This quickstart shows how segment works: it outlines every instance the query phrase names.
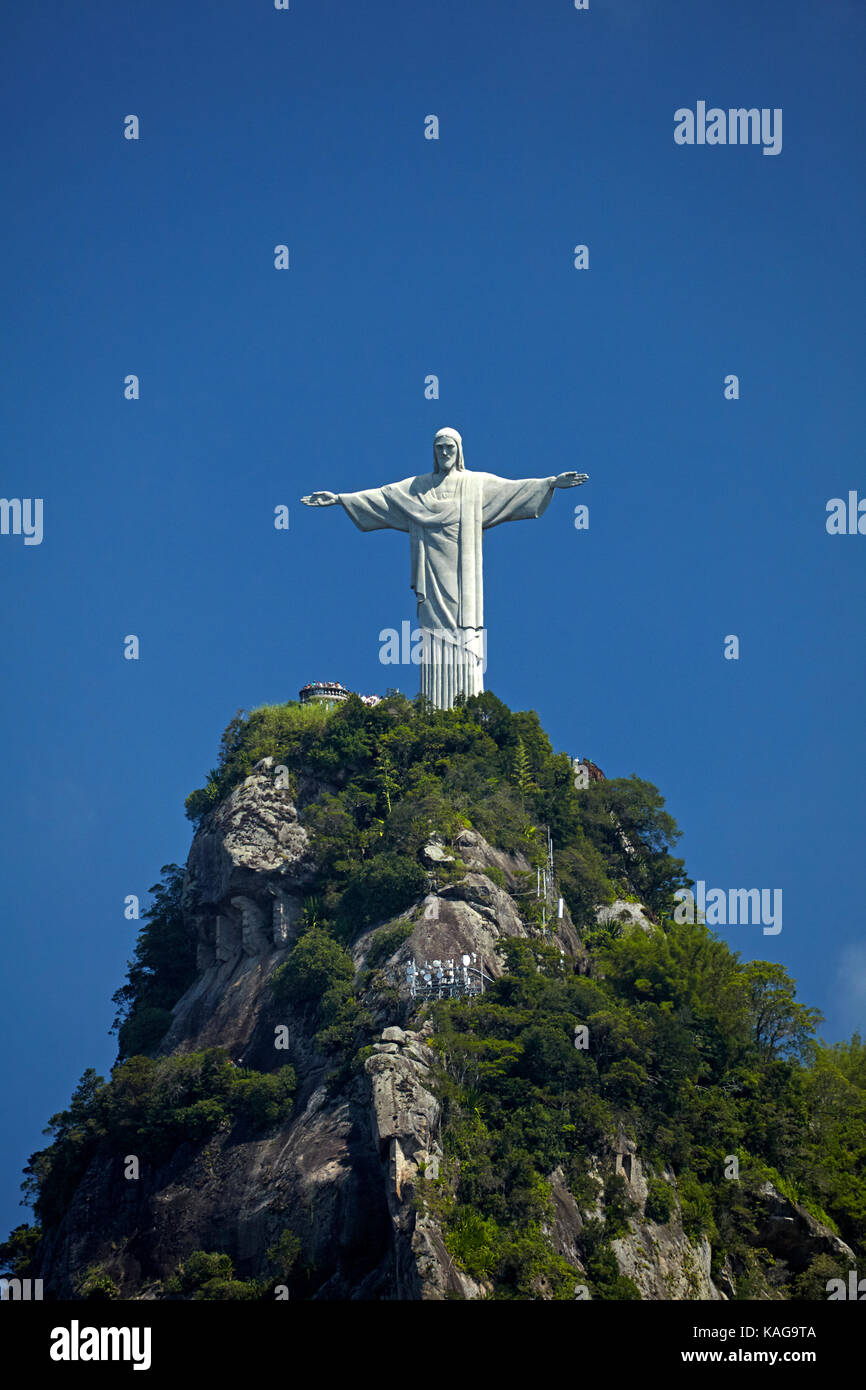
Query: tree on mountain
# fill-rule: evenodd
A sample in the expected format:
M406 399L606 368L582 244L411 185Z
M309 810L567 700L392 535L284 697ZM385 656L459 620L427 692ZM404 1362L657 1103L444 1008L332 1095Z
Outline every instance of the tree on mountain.
M781 964L764 961L751 961L745 967L744 982L750 1015L753 1041L760 1057L766 1061L781 1057L807 1058L814 1047L815 1030L824 1019L819 1010L800 1004L796 999L796 984Z
M533 779L529 758L522 738L518 737L512 760L511 771L511 779L523 796L538 788Z

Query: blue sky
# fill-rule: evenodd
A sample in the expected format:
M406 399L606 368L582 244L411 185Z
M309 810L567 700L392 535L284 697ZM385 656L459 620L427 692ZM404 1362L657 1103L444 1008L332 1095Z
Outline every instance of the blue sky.
M657 783L682 828L689 872L712 886L783 889L782 934L742 925L721 932L742 954L782 961L826 1015L828 1041L864 1027L866 960L857 889L863 842L864 537L826 534L826 501L866 487L864 470L863 67L866 10L845 0L734 0L722 7L669 0L593 0L585 13L563 0L442 0L437 5L293 1L287 13L262 0L24 5L17 0L3 14L4 195L3 496L45 499L43 544L1 535L5 798L1 809L4 921L1 1227L19 1221L19 1170L86 1066L111 1067L111 1001L135 940L122 903L189 850L183 800L215 762L219 734L237 709L295 697L306 680L333 677L362 692L417 688L417 669L380 665L378 631L414 617L406 536L358 533L341 510L309 512L297 500L312 489L358 490L429 469L435 428L460 428L468 467L520 478L582 469L591 479L578 493L558 492L543 519L492 530L484 543L489 687L513 708L536 708L557 749L592 757L609 776L637 774ZM783 109L783 151L674 144L674 111L697 104ZM139 635L141 660L123 660L123 638ZM126 374L140 376L141 399L123 399ZM274 245L290 247L290 270L274 270ZM590 506L589 530L573 528L575 503ZM726 374L739 375L740 400L723 399ZM140 140L122 138L126 115L139 115ZM740 660L722 658L726 635L739 635ZM589 270L573 269L574 245L589 246ZM277 505L291 507L289 531L272 527ZM424 140L426 115L439 116L439 141ZM424 399L427 374L439 376L440 399Z

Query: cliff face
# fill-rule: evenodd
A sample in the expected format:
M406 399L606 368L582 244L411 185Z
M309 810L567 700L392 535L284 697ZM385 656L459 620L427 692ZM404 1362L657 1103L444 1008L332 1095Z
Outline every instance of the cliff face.
M38 1271L51 1298L73 1297L82 1270L97 1266L114 1280L121 1297L155 1297L158 1284L195 1250L227 1252L240 1279L261 1275L267 1250L287 1227L301 1240L301 1252L288 1283L291 1298L436 1300L482 1297L488 1290L457 1268L448 1254L438 1219L420 1198L422 1177L436 1177L442 1161L436 1055L429 1045L430 1024L419 1024L409 998L408 962L476 955L490 977L502 974L495 946L501 938L527 935L510 890L530 865L493 847L475 831L463 831L452 850L432 838L422 856L432 869L458 854L466 870L400 915L414 927L387 961L376 963L388 988L372 999L380 1036L361 1067L332 1080L333 1063L318 1050L308 1015L278 1002L268 981L297 939L312 866L310 841L289 794L278 787L268 758L204 820L192 843L183 895L184 915L198 942L198 977L177 1005L159 1053L166 1056L223 1047L236 1064L266 1072L290 1062L299 1078L293 1112L264 1134L222 1130L202 1145L184 1143L165 1164L154 1165L140 1152L140 1177L124 1178L125 1152L92 1160L59 1227L42 1242ZM629 1235L613 1243L617 1262L646 1298L722 1299L730 1294L712 1282L708 1241L691 1242L684 1233L675 1196L671 1218L662 1227L644 1216L647 1188L633 1143L625 1139L592 1157L596 1173L620 1172L637 1207ZM799 1229L805 1217L776 1193L768 1195L766 1242L795 1252L807 1237L815 1249L848 1248L811 1218L809 1231ZM552 1247L581 1271L578 1239L584 1220L559 1170L550 1175L555 1214L548 1231ZM554 941L586 967L586 957L566 913ZM352 950L356 969L363 970L378 924L359 939Z

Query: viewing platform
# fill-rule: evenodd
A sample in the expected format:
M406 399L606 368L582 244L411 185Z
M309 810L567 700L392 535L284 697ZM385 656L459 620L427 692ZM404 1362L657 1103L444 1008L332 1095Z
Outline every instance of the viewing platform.
M318 703L330 708L346 700L354 693L337 681L315 681L307 684L299 690L299 700L302 705ZM358 695L363 704L370 706L374 706L380 702L381 697L377 695Z

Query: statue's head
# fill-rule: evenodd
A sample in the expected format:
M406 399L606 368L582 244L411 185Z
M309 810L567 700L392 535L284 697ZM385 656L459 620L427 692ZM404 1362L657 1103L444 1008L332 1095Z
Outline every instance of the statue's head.
M462 447L462 438L456 430L447 427L437 431L434 440L434 471L448 474L452 469L465 470Z

